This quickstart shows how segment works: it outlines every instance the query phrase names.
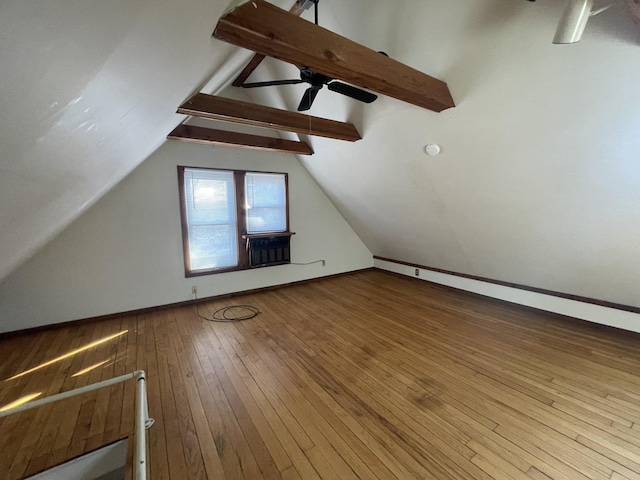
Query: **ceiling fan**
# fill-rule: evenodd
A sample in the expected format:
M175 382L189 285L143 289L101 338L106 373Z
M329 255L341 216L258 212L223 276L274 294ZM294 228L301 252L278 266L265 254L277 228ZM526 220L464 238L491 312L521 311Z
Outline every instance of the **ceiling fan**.
M299 66L300 74L300 79L270 81L250 83L246 83L241 86L244 88L252 88L268 86L297 84L306 83L310 84L303 96L297 109L299 111L306 111L310 109L315 99L318 92L325 84L329 90L355 99L365 103L370 103L377 99L377 95L338 81L319 73L313 71L307 67Z
M239 85L245 88L253 88L269 86L286 85L307 83L311 86L305 91L297 109L299 111L306 111L310 109L319 91L326 85L329 90L349 97L365 103L371 103L377 99L377 95L371 93L356 87L337 81L330 77L314 71L307 67L303 66L297 66L300 71L300 79L281 80L260 82L246 83ZM314 4L315 12L315 24L318 25L318 4L319 0L307 0ZM383 51L379 53L386 55Z
M566 44L575 43L581 40L581 39L589 18L600 14L622 2L622 0L617 0L602 7L594 10L594 6L595 0L567 0L563 13L558 24L552 44ZM631 14L635 21L640 22L640 0L625 0ZM534 3L537 0L527 0Z

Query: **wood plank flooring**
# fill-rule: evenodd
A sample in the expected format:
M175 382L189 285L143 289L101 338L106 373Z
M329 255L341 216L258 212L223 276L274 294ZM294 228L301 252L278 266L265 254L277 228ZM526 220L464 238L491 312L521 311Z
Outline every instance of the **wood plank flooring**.
M0 407L29 394L49 395L139 369L147 371L150 415L157 421L148 433L150 479L314 479L475 479L640 480L640 336L492 300L373 269L315 282L200 304L200 313L207 315L226 305L250 304L262 311L254 320L222 324L199 319L193 307L177 308L0 340ZM134 383L128 383L0 420L0 479L18 479L129 434L133 425ZM88 349L81 348L106 338L111 338ZM42 364L46 366L13 378Z

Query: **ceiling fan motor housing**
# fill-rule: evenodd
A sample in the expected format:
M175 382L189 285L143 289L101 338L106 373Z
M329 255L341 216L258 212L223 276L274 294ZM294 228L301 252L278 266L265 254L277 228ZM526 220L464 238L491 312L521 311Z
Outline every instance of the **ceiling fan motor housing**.
M334 79L324 75L313 71L305 67L300 67L300 78L305 82L310 84L314 86L321 86L327 84Z

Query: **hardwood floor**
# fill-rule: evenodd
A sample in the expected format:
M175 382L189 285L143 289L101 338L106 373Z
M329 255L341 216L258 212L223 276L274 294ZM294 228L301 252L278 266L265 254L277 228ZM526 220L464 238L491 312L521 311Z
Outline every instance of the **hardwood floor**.
M372 270L295 286L200 304L200 312L208 315L224 305L249 304L262 311L258 317L243 322L217 323L200 320L191 306L0 340L0 407L28 394L49 395L138 369L147 371L150 414L157 422L147 433L151 479L450 479L553 479L640 480L640 336L504 303L380 271ZM132 430L134 383L128 383L0 420L0 479L17 479L126 435ZM112 337L84 351L84 346ZM46 366L11 379L42 364Z

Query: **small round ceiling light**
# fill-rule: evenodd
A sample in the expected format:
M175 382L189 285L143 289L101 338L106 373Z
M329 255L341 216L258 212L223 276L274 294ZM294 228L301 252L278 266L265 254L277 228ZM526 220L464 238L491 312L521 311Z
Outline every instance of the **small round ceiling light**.
M429 144L425 146L425 151L428 155L433 156L437 156L441 151L441 147L437 144Z

